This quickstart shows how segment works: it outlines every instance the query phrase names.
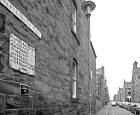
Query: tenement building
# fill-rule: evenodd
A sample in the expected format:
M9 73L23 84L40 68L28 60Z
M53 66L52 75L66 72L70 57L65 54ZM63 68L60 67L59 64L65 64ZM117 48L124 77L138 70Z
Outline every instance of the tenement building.
M96 71L96 109L97 111L101 109L103 107L108 103L110 99L109 98L109 94L107 84L107 80L106 82L105 76L104 67L100 67L102 68L98 68Z
M121 102L125 101L124 96L123 88L120 88L119 86L118 95L118 101Z
M117 96L119 102L131 102L132 96L132 82L126 82L124 79L123 88L120 88L120 86L117 94L118 98Z
M132 77L132 81L131 79L132 85L132 95L131 93L132 98L132 102L135 102L140 103L140 67L136 66L139 64L135 61L133 64Z
M90 73L91 77L89 80L91 81L89 81L90 83L90 90L91 96L90 100L91 106L91 110L94 114L96 111L96 92L95 94L96 90L96 59L97 57L93 46L92 42L90 42L91 46L91 50L89 51L91 51L90 56L91 57L90 60L92 60L91 63L91 69Z
M95 114L96 98L96 55L92 44L89 46L89 41L87 37L87 26L88 26L86 17L84 13L82 12L81 5L84 0L0 0L0 115L87 115L90 113ZM88 47L90 48L90 64L89 60Z
M124 80L123 90L124 94L124 101L129 102L131 102L131 82L127 82Z
M113 97L113 101L118 102L119 101L118 98L118 94L115 94Z

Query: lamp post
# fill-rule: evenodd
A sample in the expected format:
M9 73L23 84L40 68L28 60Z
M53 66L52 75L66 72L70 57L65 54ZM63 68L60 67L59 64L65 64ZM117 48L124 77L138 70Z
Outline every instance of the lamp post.
M90 94L89 96L90 100L89 98L90 103L90 107L89 111L90 115L91 115L91 79L92 81L91 74L90 60L90 44L91 46L90 41L90 21L91 11L93 11L94 10L96 6L94 2L90 1L87 1L83 2L83 3L81 7L83 11L86 15L87 19L88 27L87 33L88 31L87 35L88 39L88 52L89 56L88 54L89 62L89 71L90 85L89 83L90 87Z

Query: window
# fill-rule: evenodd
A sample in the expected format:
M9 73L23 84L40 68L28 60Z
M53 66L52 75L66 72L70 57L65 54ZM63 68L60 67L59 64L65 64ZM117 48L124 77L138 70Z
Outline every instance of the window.
M138 76L138 79L140 79L140 76Z
M131 95L131 91L128 91L128 95Z
M76 34L76 24L77 16L76 18L77 14L77 6L75 0L72 0L73 5L74 7L72 13L72 29Z
M6 15L0 12L0 32L3 33L5 32L5 25Z
M75 33L76 33L76 9L72 14L72 28Z
M131 95L131 89L128 89L128 95Z
M73 58L73 65L72 66L73 72L72 85L72 98L77 98L77 93L76 95L77 89L77 85L76 87L77 83L76 84L77 80L77 66L78 66L77 62L75 58Z
M2 53L0 53L0 73L4 73L4 62L5 62L4 58L4 54Z
M91 74L90 75L92 80L92 69L91 71Z

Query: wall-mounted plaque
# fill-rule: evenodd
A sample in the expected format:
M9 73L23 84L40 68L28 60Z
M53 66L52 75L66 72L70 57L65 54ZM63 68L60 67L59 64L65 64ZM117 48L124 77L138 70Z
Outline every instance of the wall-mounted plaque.
M30 75L34 75L35 73L35 49L27 44L27 43L23 41L18 38L13 34L10 34L10 45L9 49L10 47L9 52L10 52L9 63L11 67L12 68L18 70L22 72Z

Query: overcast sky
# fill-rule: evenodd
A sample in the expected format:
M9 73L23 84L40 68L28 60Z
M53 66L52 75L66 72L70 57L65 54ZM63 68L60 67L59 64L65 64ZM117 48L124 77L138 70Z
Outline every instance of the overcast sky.
M133 63L135 60L139 62L140 58L140 0L93 0L96 4L96 9L92 12L91 19L91 39L97 55L97 68L103 66L105 67L105 77L107 78L107 82L111 99L115 93L117 93L119 87L123 87L123 83L124 79L130 82L132 77L132 68Z

